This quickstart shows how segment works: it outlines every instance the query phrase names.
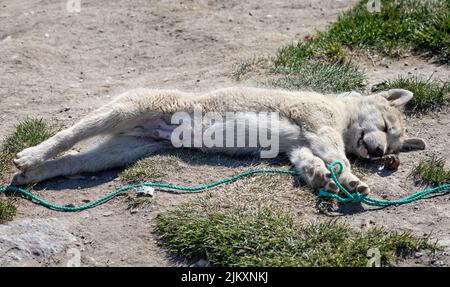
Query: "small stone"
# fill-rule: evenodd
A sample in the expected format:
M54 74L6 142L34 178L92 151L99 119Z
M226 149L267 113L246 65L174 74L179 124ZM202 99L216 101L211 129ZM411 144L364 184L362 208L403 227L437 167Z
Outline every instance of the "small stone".
M107 217L112 215L115 213L113 211L109 211L104 213L103 212L103 216Z
M11 36L8 35L8 36L3 39L2 42L7 42L11 40L12 39Z
M414 256L415 258L419 258L422 257L423 254L420 252L415 252Z

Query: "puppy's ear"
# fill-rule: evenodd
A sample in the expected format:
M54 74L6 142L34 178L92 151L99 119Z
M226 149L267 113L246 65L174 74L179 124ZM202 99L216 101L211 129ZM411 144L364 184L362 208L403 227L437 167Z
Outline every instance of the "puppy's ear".
M404 140L402 146L402 151L418 150L422 150L426 149L427 144L426 144L425 140L424 140L420 138L408 138Z
M381 94L390 102L391 105L400 108L405 106L413 97L413 93L410 91L402 89L391 89L386 92Z

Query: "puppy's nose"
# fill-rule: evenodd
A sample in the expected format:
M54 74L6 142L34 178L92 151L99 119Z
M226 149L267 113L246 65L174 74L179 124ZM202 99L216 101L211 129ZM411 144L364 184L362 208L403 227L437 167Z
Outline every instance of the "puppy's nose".
M384 151L379 145L375 150L370 153L370 154L372 157L376 157L378 158L383 156L384 155Z

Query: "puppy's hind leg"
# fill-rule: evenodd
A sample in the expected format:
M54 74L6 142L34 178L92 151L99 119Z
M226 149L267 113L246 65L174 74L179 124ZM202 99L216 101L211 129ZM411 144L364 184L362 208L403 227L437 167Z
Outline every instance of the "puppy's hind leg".
M78 122L74 125L57 133L57 134L36 146L25 149L17 154L14 163L19 169L26 170L38 165L42 162L53 157L62 152L70 148L78 142L83 140L114 128L122 119L121 118L120 111L113 106L105 106L95 111Z
M73 126L59 132L55 135L38 145L24 150L18 153L14 162L17 167L21 170L26 170L38 165L43 162L70 148L78 142L85 139L101 134L114 134L138 124L143 121L158 117L162 114L171 112L169 106L174 110L181 107L179 97L175 92L166 92L155 90L136 89L124 94L110 104L104 106L93 112L81 120Z
M39 182L53 177L76 174L84 172L94 172L122 166L129 164L141 158L170 147L163 143L154 142L148 139L142 139L131 137L114 136L90 150L73 155L66 155L56 159L47 161L38 166L26 171L21 172L15 175L12 181L13 184L20 185Z

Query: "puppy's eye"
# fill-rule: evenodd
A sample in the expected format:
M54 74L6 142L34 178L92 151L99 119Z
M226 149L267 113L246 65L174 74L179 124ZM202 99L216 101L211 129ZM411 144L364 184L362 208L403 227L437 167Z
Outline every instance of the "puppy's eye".
M382 130L386 133L388 133L389 129L389 127L387 122L384 118L384 130Z

